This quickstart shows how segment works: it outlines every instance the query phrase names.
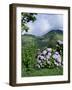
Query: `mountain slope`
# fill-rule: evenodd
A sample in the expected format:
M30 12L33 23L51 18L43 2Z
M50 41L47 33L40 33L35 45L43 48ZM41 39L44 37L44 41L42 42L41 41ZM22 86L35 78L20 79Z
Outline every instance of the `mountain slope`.
M38 40L38 44L39 42L41 47L43 46L44 48L45 46L48 47L55 47L56 45L56 41L59 40L63 40L63 31L61 30L52 30L50 31L41 37L39 38L38 38L37 42Z
M39 48L51 47L55 47L56 45L56 41L59 40L63 40L63 31L61 30L52 30L42 36L39 37L38 35L38 37L33 35L29 35L29 34L22 35L22 44L25 45L29 44L30 46L30 44L35 45Z

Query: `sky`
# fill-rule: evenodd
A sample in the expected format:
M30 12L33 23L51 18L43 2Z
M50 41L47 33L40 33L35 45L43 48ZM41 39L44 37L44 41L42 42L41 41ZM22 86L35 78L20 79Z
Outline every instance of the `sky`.
M31 34L36 36L40 36L43 35L51 30L57 30L58 29L63 30L63 15L61 14L37 14L36 17L36 21L32 23L31 21L28 23L27 24L29 28L28 32L25 32L25 31L21 34Z

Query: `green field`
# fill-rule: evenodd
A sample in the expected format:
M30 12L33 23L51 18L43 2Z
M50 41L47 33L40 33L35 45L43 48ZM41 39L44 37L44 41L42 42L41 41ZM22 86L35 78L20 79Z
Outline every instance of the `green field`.
M59 75L63 75L63 67L55 67L55 66L52 68L47 67L49 68L46 67L46 68L37 69L35 66L36 64L36 59L37 49L43 50L44 48L49 47L55 49L57 39L58 40L63 40L63 32L60 30L53 30L44 35L40 37L37 37L33 35L29 35L27 34L21 36L22 40L22 50L21 48L22 53L21 54L22 58L22 62L21 75L23 77L38 76L48 76Z
M63 68L61 67L58 68L56 67L52 69L44 68L45 69L41 69L37 70L39 69L34 69L32 68L31 70L27 71L23 68L22 71L22 77L26 77L29 76L27 77L36 76L51 76L56 75L54 76L59 75L63 75Z

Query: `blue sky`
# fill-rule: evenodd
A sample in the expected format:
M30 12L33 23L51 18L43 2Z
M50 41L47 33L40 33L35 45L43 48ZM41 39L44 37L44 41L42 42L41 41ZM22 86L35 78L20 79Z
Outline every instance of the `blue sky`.
M63 29L63 15L55 14L37 14L36 16L36 20L33 24L32 22L27 23L27 24L29 28L28 32L25 32L25 31L21 34L30 34L38 36L40 36L48 32L53 29L57 30L58 29L64 30Z

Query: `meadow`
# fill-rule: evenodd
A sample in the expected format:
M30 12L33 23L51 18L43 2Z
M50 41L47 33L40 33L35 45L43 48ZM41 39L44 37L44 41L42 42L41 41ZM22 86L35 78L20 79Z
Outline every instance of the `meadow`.
M39 69L40 68L36 68L36 64L37 62L36 61L37 49L43 50L44 48L49 47L53 49L54 51L56 48L56 41L59 40L63 40L63 34L62 30L51 30L51 31L42 36L37 36L39 37L36 36L27 34L21 35L21 39L22 41L21 46L22 44L21 53L22 59L21 76L24 77L39 76L48 76L59 75L63 75L63 67L58 67L53 64L51 65L53 66L41 68ZM63 58L63 55L62 56Z

